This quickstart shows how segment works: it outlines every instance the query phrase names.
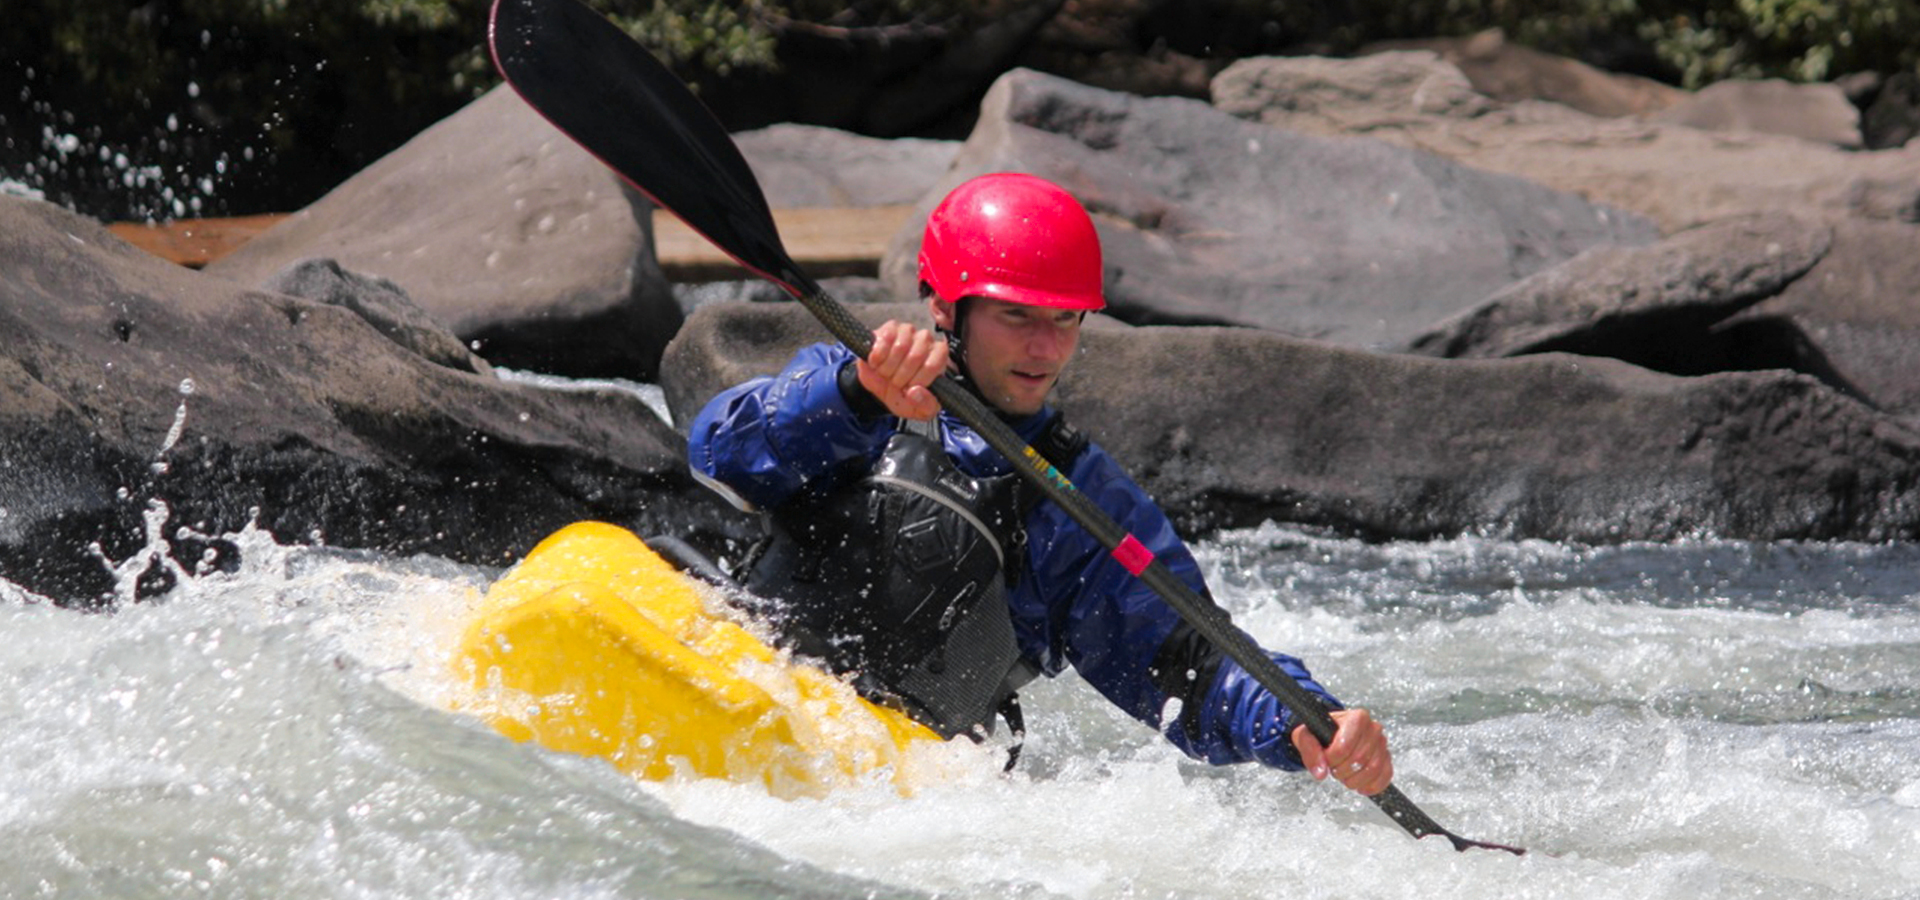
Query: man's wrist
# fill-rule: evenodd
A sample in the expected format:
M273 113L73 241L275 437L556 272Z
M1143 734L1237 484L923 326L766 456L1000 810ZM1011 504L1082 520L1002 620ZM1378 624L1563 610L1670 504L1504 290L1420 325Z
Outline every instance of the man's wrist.
M836 378L838 389L851 411L859 418L869 420L875 419L888 415L889 411L883 402L864 386L858 377L857 360L849 360L838 370Z

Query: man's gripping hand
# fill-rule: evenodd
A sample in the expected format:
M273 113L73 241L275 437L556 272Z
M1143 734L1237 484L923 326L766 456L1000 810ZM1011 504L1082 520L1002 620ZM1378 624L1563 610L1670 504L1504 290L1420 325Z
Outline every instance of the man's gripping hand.
M1336 724L1334 740L1324 748L1303 724L1292 731L1292 739L1306 769L1318 781L1331 775L1347 787L1368 796L1380 793L1391 784L1393 773L1391 756L1383 728L1365 709L1349 709L1330 712Z
M893 414L901 418L924 420L933 418L941 408L928 386L948 369L948 349L946 341L930 330L896 321L888 321L875 330L871 351L866 359L854 363L860 384Z

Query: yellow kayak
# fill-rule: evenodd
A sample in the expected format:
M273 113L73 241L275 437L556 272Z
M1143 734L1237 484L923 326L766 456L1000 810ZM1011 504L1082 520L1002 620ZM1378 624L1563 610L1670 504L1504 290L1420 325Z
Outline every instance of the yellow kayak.
M685 775L762 783L776 796L818 795L839 785L885 777L907 790L906 754L911 745L940 738L898 711L869 703L827 672L789 660L734 622L708 611L708 587L682 574L628 530L604 523L582 522L567 527L544 540L490 588L454 657L459 675L476 687L476 711L506 736L607 760L623 771L654 781Z

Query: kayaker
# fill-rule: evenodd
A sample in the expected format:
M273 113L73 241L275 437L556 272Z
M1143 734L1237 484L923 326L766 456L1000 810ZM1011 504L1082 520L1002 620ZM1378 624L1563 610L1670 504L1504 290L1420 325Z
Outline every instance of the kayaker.
M752 379L713 398L689 428L694 472L743 508L767 512L771 536L738 574L790 647L850 676L866 697L898 706L946 737L985 734L998 712L1020 731L1017 687L1037 674L1057 675L1070 665L1106 698L1198 760L1221 764L1251 761L1337 780L1366 795L1388 787L1394 770L1383 728L1363 709L1344 709L1293 656L1270 653L1280 666L1333 709L1337 737L1325 748L1269 692L1202 637L1056 505L1042 500L970 427L942 411L927 387L944 371L961 380L1095 502L1197 592L1209 596L1195 561L1163 512L1101 447L1085 439L1046 404L1049 394L1075 352L1085 314L1104 308L1100 243L1089 215L1067 191L1036 176L993 173L955 188L929 216L917 264L934 328L891 320L877 329L868 361L833 343L804 347L776 377Z

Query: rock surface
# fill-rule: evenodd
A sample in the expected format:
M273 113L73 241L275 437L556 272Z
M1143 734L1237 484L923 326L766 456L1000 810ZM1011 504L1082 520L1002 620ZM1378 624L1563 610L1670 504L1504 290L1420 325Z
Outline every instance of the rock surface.
M1654 246L1641 248L1599 248L1501 290L1482 305L1442 323L1409 343L1412 352L1445 357L1494 357L1558 351L1619 358L1671 372L1694 352L1711 326L1753 304L1773 296L1813 267L1831 247L1831 232L1824 224L1784 214L1768 214L1730 219L1684 231ZM1665 366L1654 362L1668 355L1680 358Z
M1876 407L1920 423L1920 226L1875 220L1849 219L1833 223L1833 248L1805 275L1776 295L1728 321L1726 328L1751 328L1787 322L1799 337L1798 352L1831 370L1830 381L1847 386Z
M1428 51L1458 69L1475 91L1504 104L1526 100L1547 100L1594 116L1611 117L1648 114L1671 106L1688 96L1683 90L1647 78L1608 72L1575 60L1544 53L1509 41L1500 29L1491 29L1466 37L1385 42L1362 49L1363 55L1400 51Z
M411 298L393 282L346 270L333 259L312 259L294 264L266 279L262 289L350 310L376 328L383 336L441 366L491 375L491 367L412 302Z
M1920 307L1920 143L1896 150L1853 152L1806 139L1755 132L1736 133L1582 113L1564 105L1524 99L1509 103L1461 93L1462 76L1452 65L1427 52L1388 52L1346 62L1313 58L1246 60L1227 68L1214 82L1216 105L1251 119L1318 134L1357 135L1424 148L1473 166L1514 174L1651 217L1669 234L1755 215L1794 214L1809 231L1831 230L1833 246L1807 274L1785 285L1779 301L1747 295L1754 309L1714 325L1707 334L1651 328L1627 333L1607 348L1581 343L1586 350L1686 374L1779 367L1807 373L1891 413L1920 418L1920 367L1908 347L1920 346L1912 310ZM1542 273L1541 292L1576 291L1605 304L1597 284L1575 285L1595 272L1596 260L1579 269ZM1609 277L1617 287L1631 286L1640 276L1624 268Z
M1898 72L1886 79L1878 88L1862 116L1861 127L1866 146L1872 149L1898 148L1907 145L1920 131L1920 72Z
M817 207L856 208L911 204L919 200L951 164L960 147L959 142L908 138L888 140L871 138L829 128L784 124L736 134L733 138L755 174L771 206L775 209Z
M1127 327L1108 322L1083 334L1082 352L1060 382L1057 405L1081 428L1113 453L1188 532L1254 524L1275 518L1379 538L1426 538L1464 533L1598 542L1689 537L1912 539L1920 535L1920 433L1804 376L1779 371L1678 378L1611 360L1556 354L1492 361L1450 361L1368 352L1243 328ZM697 311L669 349L665 392L676 421L688 421L714 391L777 371L796 348L819 339L817 325L795 305L717 304ZM855 308L864 321L926 316L919 303Z
M1590 114L1503 88L1427 52L1392 51L1357 59L1244 61L1214 79L1214 103L1123 95L1019 71L1002 78L967 143L887 141L786 126L738 136L775 205L932 205L953 183L983 170L1020 169L1054 177L1087 201L1106 240L1114 313L1138 322L1239 326L1135 328L1097 316L1057 399L1172 511L1188 535L1275 519L1387 539L1467 533L1585 541L1660 540L1689 536L1920 541L1920 148L1851 152L1812 140ZM283 540L505 564L557 525L587 517L722 542L752 526L688 477L683 437L619 385L553 391L495 366L657 381L682 423L719 387L771 370L824 330L764 284L667 285L653 258L646 205L504 92L484 98L206 273L175 267L122 244L98 224L36 201L0 197L0 573L64 603L111 603L116 567L155 589L180 572L232 562L223 535L254 521ZM919 224L897 234L879 278L833 278L829 287L869 320L923 316L910 271Z
M1314 58L1265 58L1240 61L1226 68L1213 81L1213 104L1235 115L1283 129L1323 135L1347 135L1361 129L1369 138L1428 151L1484 171L1508 174L1651 218L1667 233L1728 216L1771 210L1920 222L1920 146L1861 153L1781 135L1711 131L1680 125L1590 115L1557 103L1526 99L1496 106L1415 104L1404 91L1368 96L1348 89L1338 94L1318 85L1328 77L1328 62ZM1341 81L1375 79L1371 67L1421 65L1441 82L1459 79L1458 69L1427 52L1418 59L1394 59L1387 53L1352 61ZM1345 108L1337 117L1322 109L1336 96Z
M1836 84L1796 84L1776 79L1751 81L1733 80L1712 84L1676 103L1647 116L1648 120L1714 131L1777 134L1854 150L1862 146L1860 112Z
M250 287L302 259L326 258L356 272L387 279L405 290L419 306L496 365L564 374L650 380L656 376L659 355L682 318L650 249L652 205L502 86L443 121L206 270Z
M638 399L618 393L545 391L431 360L372 324L352 307L248 288L170 264L134 249L93 222L43 202L0 197L0 441L0 568L12 582L66 603L105 603L115 580L89 547L160 585L180 566L218 565L232 548L194 536L233 533L252 521L286 541L308 541L505 565L547 531L580 518L606 518L649 530L712 519L714 509L686 474L683 441ZM149 513L159 516L157 535L183 563L147 560ZM404 298L386 291L389 309Z
M966 177L997 171L1027 171L1058 182L1084 201L1101 232L1113 315L1133 323L1226 324L1250 326L1361 347L1399 346L1424 326L1477 303L1500 288L1596 246L1646 243L1658 236L1649 222L1520 180L1478 171L1376 141L1325 138L1251 124L1189 99L1129 97L1025 70L1003 76L986 98L978 124L952 168L922 203L924 211ZM890 246L880 272L895 296L913 297L921 215L909 220Z

